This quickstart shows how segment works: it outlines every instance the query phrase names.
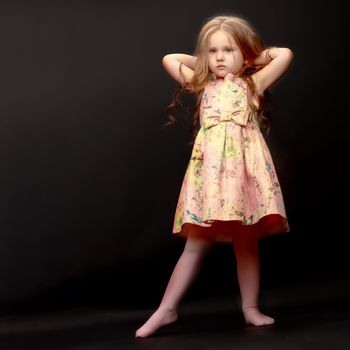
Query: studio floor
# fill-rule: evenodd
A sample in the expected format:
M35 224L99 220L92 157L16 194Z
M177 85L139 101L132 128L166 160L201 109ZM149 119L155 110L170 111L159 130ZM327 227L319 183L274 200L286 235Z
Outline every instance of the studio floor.
M239 310L237 300L229 296L210 298L199 300L184 301L179 311L179 317L176 323L164 327L151 337L143 339L134 338L134 332L147 318L154 309L133 310L121 309L114 306L82 306L42 312L19 314L9 314L0 317L0 350L7 350L54 350L59 349L80 350L139 349L166 350L223 349L300 350L331 350L350 349L350 281L342 279L311 281L271 288L263 291L264 296L261 303L261 310L277 320L274 326L266 328L244 326L243 317Z

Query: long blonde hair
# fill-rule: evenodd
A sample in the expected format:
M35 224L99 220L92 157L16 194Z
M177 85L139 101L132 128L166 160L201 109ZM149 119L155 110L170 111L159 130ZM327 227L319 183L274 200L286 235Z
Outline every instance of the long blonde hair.
M219 30L224 30L233 38L239 47L248 65L243 65L241 70L238 74L247 84L252 95L256 92L255 85L251 75L264 67L262 66L253 66L248 63L253 62L255 58L259 56L265 48L262 40L252 27L242 18L231 16L217 16L208 20L202 28L198 36L194 55L197 59L194 68L194 74L190 83L177 86L174 97L171 103L167 108L169 121L165 125L173 124L176 120L174 113L177 106L182 104L180 96L183 92L194 94L197 99L190 129L193 137L191 144L193 143L198 131L199 117L199 108L203 92L205 87L208 82L210 74L207 55L209 39L213 33ZM268 104L268 91L266 90L263 95L257 95L259 101L256 113L261 128L270 128ZM179 73L182 74L180 63Z

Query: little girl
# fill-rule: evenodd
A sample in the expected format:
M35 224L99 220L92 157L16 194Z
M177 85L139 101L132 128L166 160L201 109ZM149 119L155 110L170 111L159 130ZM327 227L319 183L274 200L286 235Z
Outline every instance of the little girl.
M163 66L170 76L181 84L182 88L197 96L197 110L193 119L193 125L199 124L199 129L194 135L193 149L181 189L174 219L173 234L186 238L185 248L175 267L159 307L141 328L136 331L135 337L148 337L162 326L176 321L178 307L181 299L197 274L204 256L214 242L227 242L233 245L237 262L237 271L242 303L242 310L246 324L257 326L272 325L275 320L259 311L258 302L260 267L259 263L258 240L264 236L289 231L281 190L270 153L261 132L263 126L269 126L266 108L267 89L285 73L293 57L291 49L273 47L265 49L262 40L245 20L230 16L219 16L211 19L204 25L198 37L195 55L170 54L163 57Z

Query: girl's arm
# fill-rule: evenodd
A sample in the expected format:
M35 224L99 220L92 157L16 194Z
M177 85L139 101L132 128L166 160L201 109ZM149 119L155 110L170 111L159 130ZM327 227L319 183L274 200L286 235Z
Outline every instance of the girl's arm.
M265 67L260 70L252 75L256 86L256 90L258 94L262 95L266 89L270 87L285 73L291 62L293 58L293 52L288 48L283 48L273 47L263 51L251 64L256 65L265 65Z
M194 66L196 61L196 57L191 55L183 54L168 54L163 57L162 62L164 68L170 76L178 82L183 85L190 82L193 76ZM181 68L181 74L179 73Z

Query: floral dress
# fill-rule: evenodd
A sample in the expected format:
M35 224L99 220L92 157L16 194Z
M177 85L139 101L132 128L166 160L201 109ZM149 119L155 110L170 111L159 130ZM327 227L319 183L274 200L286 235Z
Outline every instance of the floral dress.
M254 113L254 106L248 103L246 82L241 78L229 73L223 78L218 78L207 83L202 96L199 113L200 121L200 128L196 137L187 169L184 176L175 213L173 228L173 234L184 237L193 236L219 242L231 242L235 235L242 234L256 234L258 238L277 233L289 231L281 189L270 153L259 127L257 119ZM249 113L253 113L253 118L248 120Z

